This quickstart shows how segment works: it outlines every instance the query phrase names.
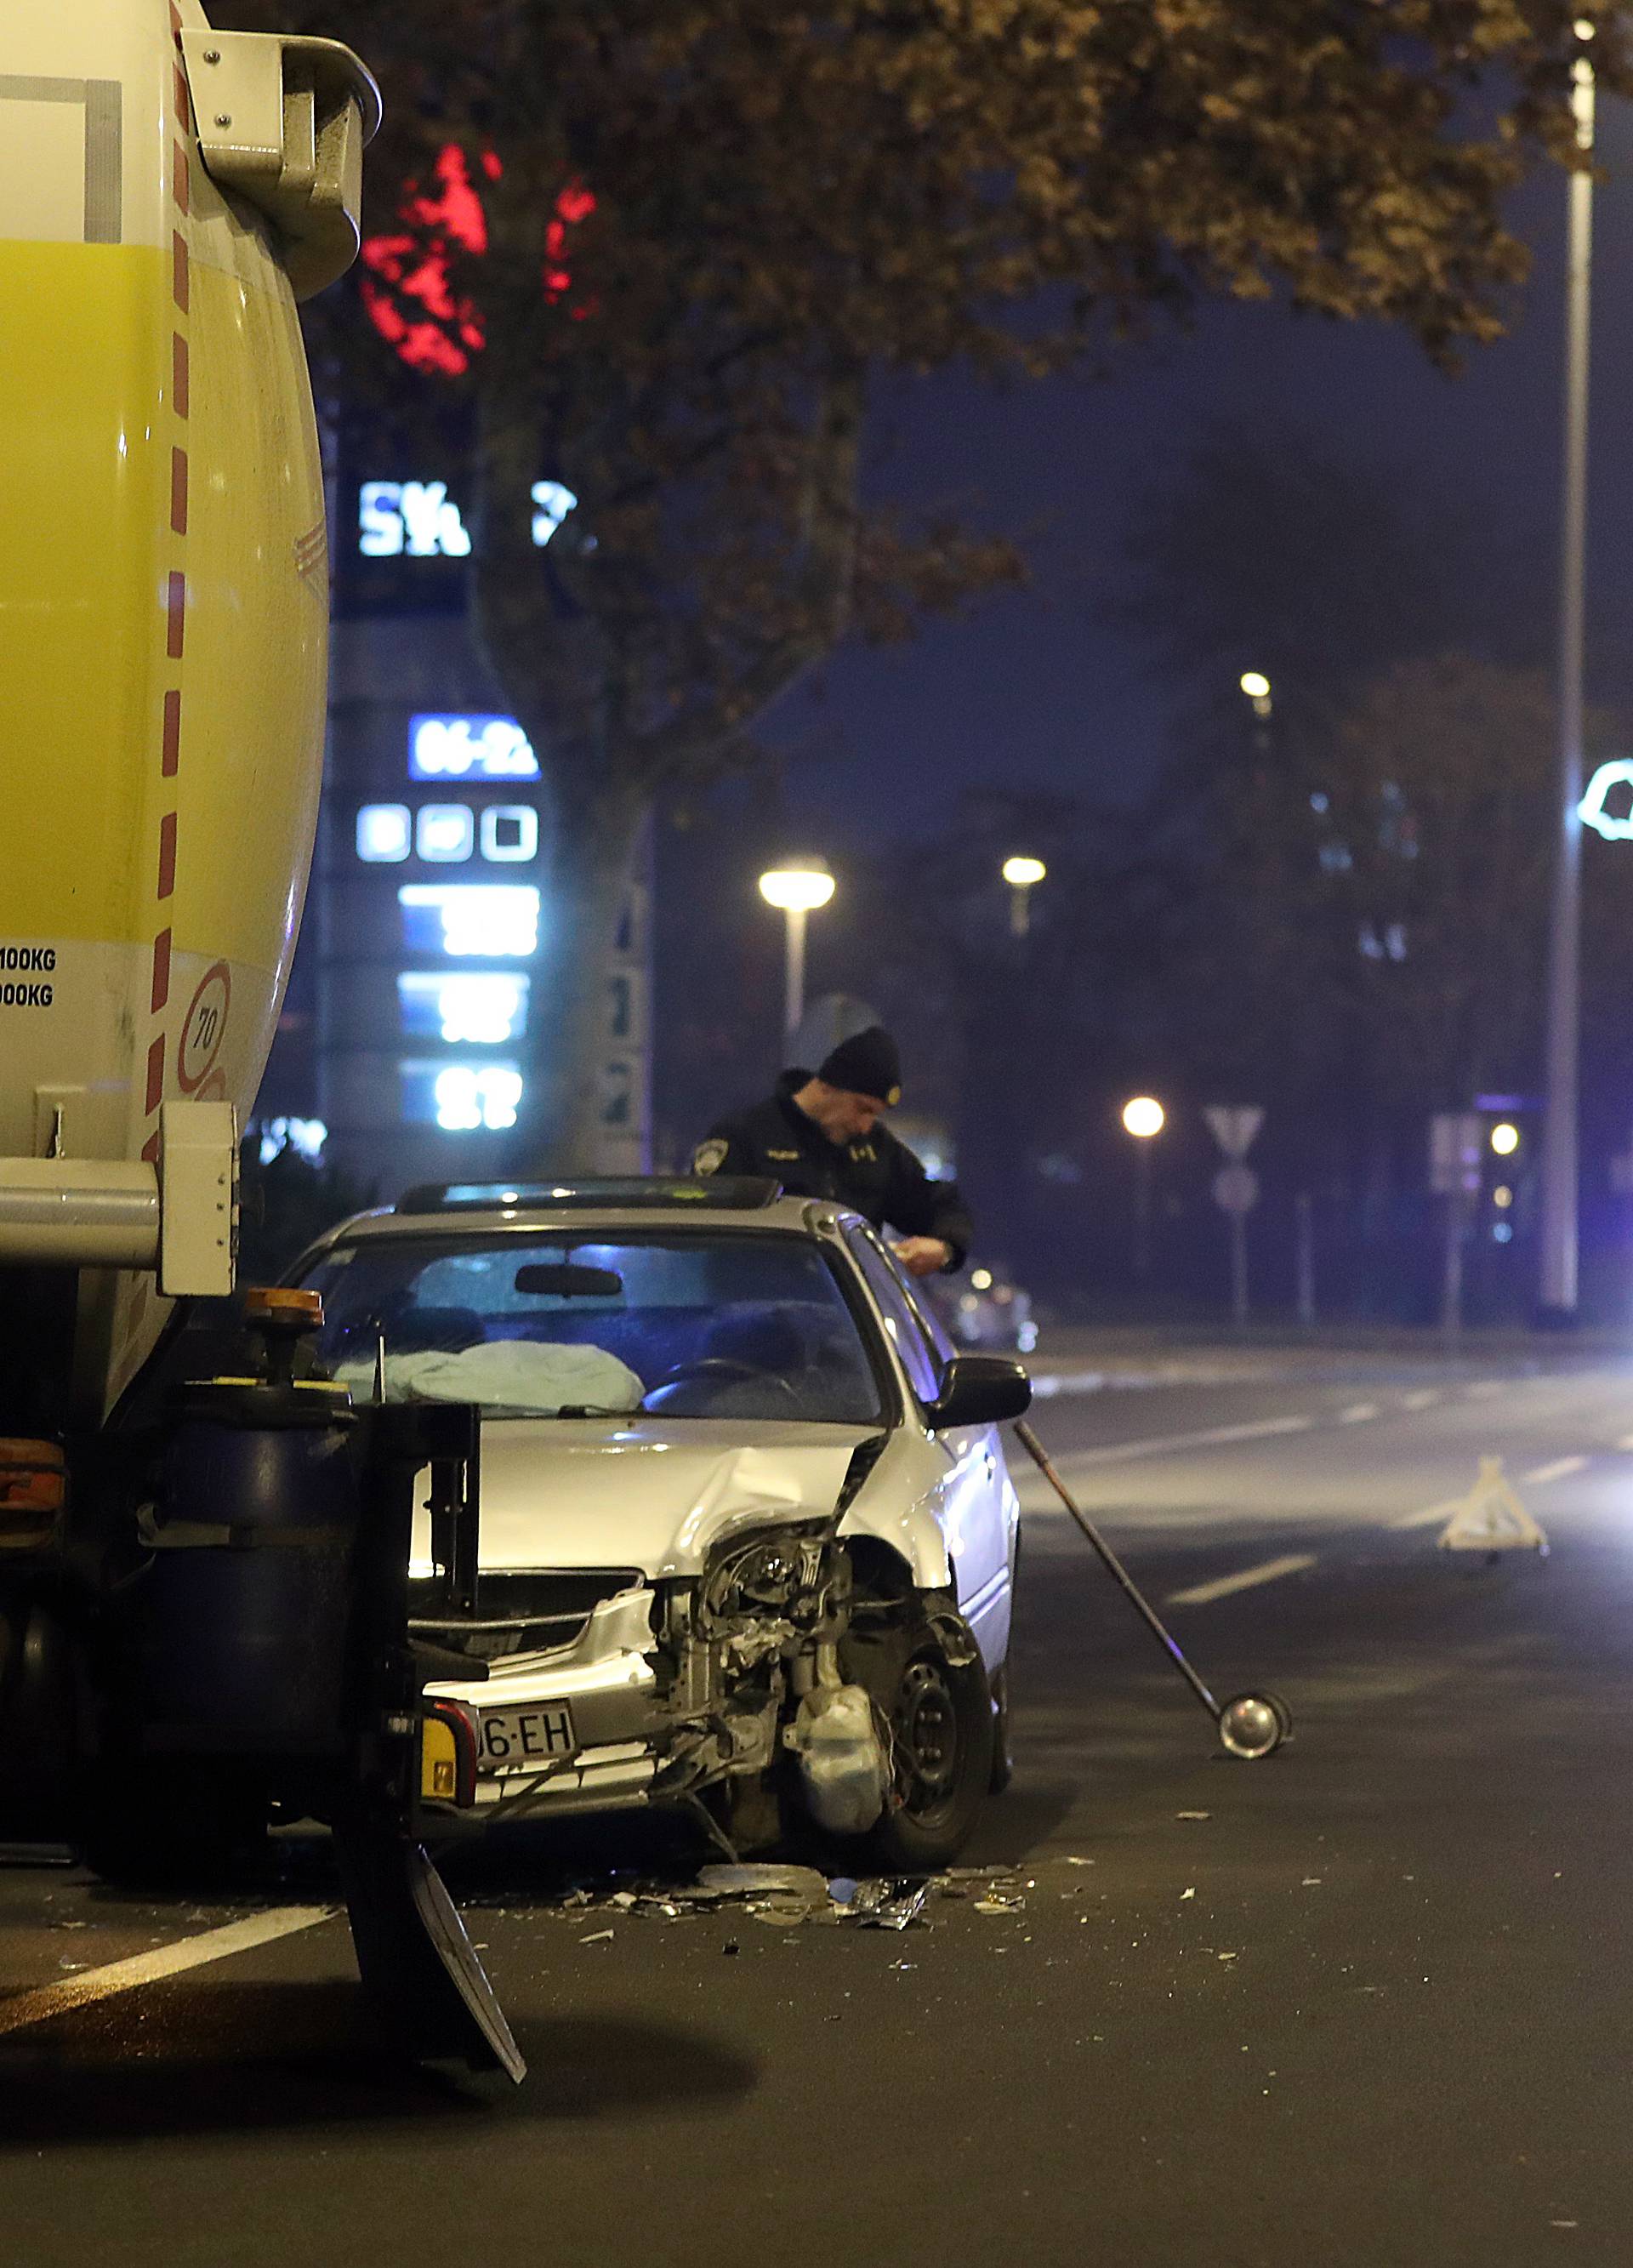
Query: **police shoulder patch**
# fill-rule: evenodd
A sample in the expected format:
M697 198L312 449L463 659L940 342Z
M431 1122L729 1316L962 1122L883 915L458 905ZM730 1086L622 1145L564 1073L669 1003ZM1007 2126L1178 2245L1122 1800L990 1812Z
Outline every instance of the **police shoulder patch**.
M693 1155L693 1170L700 1175L710 1175L718 1171L729 1153L729 1141L721 1138L712 1138L699 1145Z

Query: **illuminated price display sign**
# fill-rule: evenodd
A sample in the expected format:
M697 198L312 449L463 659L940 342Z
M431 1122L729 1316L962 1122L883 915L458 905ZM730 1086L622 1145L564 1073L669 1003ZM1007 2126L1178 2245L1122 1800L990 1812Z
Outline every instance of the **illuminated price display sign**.
M408 774L415 780L508 781L539 777L540 769L536 755L517 720L501 716L421 712L409 718Z

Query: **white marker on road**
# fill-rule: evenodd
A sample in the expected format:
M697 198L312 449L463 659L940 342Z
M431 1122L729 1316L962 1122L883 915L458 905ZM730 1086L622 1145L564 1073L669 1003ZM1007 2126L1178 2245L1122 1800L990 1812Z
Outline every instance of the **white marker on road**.
M259 1947L309 1928L328 1919L338 1909L324 1906L279 1907L111 1964L90 1970L0 2002L0 2035L7 2034L107 1998Z
M1546 1484L1565 1478L1584 1469L1590 1462L1586 1455L1578 1454L1560 1459L1539 1467L1521 1476L1522 1481L1529 1484Z
M1337 1423L1347 1425L1365 1422L1376 1418L1379 1414L1379 1405L1373 1403L1362 1403L1349 1407L1340 1413Z
M1415 1411L1424 1410L1437 1403L1441 1396L1437 1389L1424 1388L1414 1390L1403 1396L1402 1405L1406 1410Z
M1288 1555L1232 1575L1168 1594L1166 1603L1173 1605L1202 1604L1305 1570L1317 1564L1315 1554Z

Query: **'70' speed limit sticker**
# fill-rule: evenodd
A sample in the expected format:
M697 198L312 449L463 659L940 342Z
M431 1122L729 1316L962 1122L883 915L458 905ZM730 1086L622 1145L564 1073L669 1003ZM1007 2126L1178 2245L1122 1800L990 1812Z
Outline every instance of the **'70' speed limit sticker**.
M216 1061L226 1026L231 998L231 978L226 962L218 961L202 976L194 995L183 1027L178 1053L178 1079L183 1092L191 1094L202 1084Z

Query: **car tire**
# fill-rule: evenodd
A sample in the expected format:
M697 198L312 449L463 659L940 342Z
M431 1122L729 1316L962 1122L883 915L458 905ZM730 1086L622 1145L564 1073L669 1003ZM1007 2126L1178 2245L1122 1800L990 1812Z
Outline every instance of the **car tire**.
M890 1729L895 1772L894 1801L864 1841L868 1862L879 1872L931 1874L953 1863L972 1834L992 1779L995 1720L991 1690L974 1638L962 1630L962 1642L952 1649L936 1623L923 1620L896 1634L890 1675L879 1685L865 1678ZM877 1657L870 1666L875 1672L885 1666Z

